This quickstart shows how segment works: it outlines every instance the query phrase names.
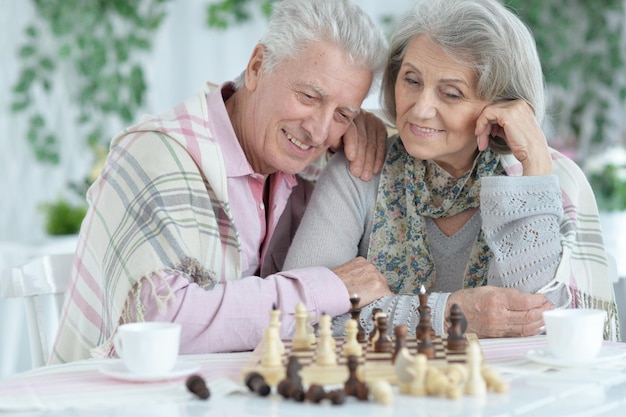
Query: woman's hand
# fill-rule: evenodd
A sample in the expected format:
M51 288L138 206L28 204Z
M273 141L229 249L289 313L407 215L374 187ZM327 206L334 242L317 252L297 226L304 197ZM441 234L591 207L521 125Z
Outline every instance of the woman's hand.
M475 333L479 338L500 337L522 337L536 335L542 332L544 324L542 315L544 311L552 309L554 305L549 302L543 294L528 294L515 289L486 286L476 288L460 290L452 294L448 299L447 312L453 304L458 304L466 317L468 324L467 332Z
M529 104L522 100L512 100L493 103L485 107L477 119L475 132L478 142L478 149L481 151L487 148L489 141L489 135L500 137L505 140L515 157L523 165L523 175L527 176L538 175L548 175L552 173L552 162L546 138L536 119L533 111Z

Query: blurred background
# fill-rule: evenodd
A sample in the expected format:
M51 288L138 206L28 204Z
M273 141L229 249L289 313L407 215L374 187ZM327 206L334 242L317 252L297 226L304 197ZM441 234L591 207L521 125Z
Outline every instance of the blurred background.
M271 0L6 0L0 14L0 59L0 197L0 270L23 262L37 254L73 251L76 233L85 210L84 192L99 171L111 137L146 113L159 114L198 92L204 81L219 83L235 78L244 68L253 48L265 28ZM536 38L546 77L549 105L545 130L551 145L575 160L588 174L600 207L607 248L617 256L619 276L626 276L626 263L618 256L626 250L626 89L626 0L503 0L528 24ZM15 344L0 343L0 377L29 367L26 359L18 359L21 321L15 300L0 300L0 335L15 327ZM361 0L357 1L388 33L394 16L411 7L413 0ZM364 108L379 108L377 93L367 99Z

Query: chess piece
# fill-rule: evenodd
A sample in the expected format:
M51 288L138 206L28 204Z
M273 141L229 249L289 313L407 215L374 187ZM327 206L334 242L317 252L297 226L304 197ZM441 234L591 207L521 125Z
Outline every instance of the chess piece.
M421 354L417 354L413 360L410 368L406 371L411 375L411 379L408 385L408 393L413 396L424 396L427 394L426 387L427 359L425 355Z
M376 308L372 309L372 319L374 324L374 328L372 332L369 335L369 341L373 344L378 336L377 322L377 318L378 314L382 314L382 309L380 308Z
M284 344L280 338L280 332L281 324L280 317L281 311L277 309L276 303L274 303L270 312L270 321L269 326L276 328L277 338L273 341L276 343L276 347L278 351L279 355L284 355L285 351Z
M378 379L370 384L370 391L375 402L385 405L389 405L393 403L393 393L391 385L389 382L383 379Z
M302 382L299 372L302 368L301 364L296 356L290 356L287 365L285 378L278 383L277 388L277 392L282 396L287 399L291 398L299 402L305 401L305 394L303 389Z
M367 337L364 329L361 324L360 319L361 308L359 306L360 301L360 297L355 294L350 298L351 306L350 315L351 313L351 318L357 322L357 341L361 343L366 341Z
M202 377L196 374L195 374L188 377L186 381L186 386L189 391L194 394L198 397L203 400L207 400L210 396L210 391Z
M467 355L468 379L465 385L465 394L478 396L481 395L485 395L487 390L485 381L482 376L481 367L482 357L479 345L477 341L470 341L466 349Z
M483 365L481 369L481 374L486 383L487 389L499 393L508 392L509 386L494 369L487 366L488 365Z
M378 325L378 337L374 344L374 352L387 352L391 353L393 350L393 344L387 332L388 328L388 319L386 315L378 315L377 319Z
M414 377L410 370L413 366L415 357L412 355L407 347L402 347L397 353L395 357L394 367L398 383L399 394L409 394L409 387Z
M256 393L260 396L267 396L271 392L271 388L266 382L264 378L260 373L256 372L251 372L246 375L245 380L245 384L249 389L251 391Z
M431 331L430 316L425 315L420 318L420 323L418 326L419 333L420 335L419 340L420 340L417 346L417 352L425 355L429 359L433 359L435 356L435 347L432 341L431 336Z
M362 401L368 400L369 394L369 390L366 384L359 379L357 375L358 357L354 355L350 355L347 360L347 366L349 371L349 375L347 379L344 384L344 392L346 396L353 396Z
M344 403L345 401L345 394L343 390L341 389L336 389L331 391L326 394L327 399L329 399L333 405L340 405Z
M263 354L261 358L261 366L268 368L278 368L282 366L282 360L281 355L279 351L277 340L279 341L278 329L274 326L270 326L265 329L264 348Z
M350 319L346 321L346 339L343 345L343 356L347 357L351 355L362 356L362 348L361 344L357 341L358 329L358 325L355 319Z
M316 364L320 366L329 366L336 365L337 363L334 340L332 336L331 321L330 315L326 314L321 315L319 325L319 338L316 353Z
M296 351L303 350L307 350L311 348L311 344L307 328L307 322L308 314L305 305L301 302L299 302L296 307L295 316L296 327L294 336L292 340L292 350Z
M420 316L418 324L416 328L416 338L420 340L424 339L427 333L429 334L429 338L431 339L435 338L435 333L432 327L431 322L431 307L427 306L422 307L420 311Z
M399 351L407 346L407 342L406 341L408 330L407 326L394 326L394 336L395 340L394 351L392 357L392 363L395 363L396 357Z
M321 402L322 400L326 398L326 394L324 390L323 386L316 384L311 384L308 389L306 393L306 399L308 402L317 403Z
M467 342L464 336L461 326L463 318L463 314L458 304L453 304L450 310L450 315L448 319L450 323L450 326L448 330L447 344L446 345L447 349L453 351L464 351L467 346Z

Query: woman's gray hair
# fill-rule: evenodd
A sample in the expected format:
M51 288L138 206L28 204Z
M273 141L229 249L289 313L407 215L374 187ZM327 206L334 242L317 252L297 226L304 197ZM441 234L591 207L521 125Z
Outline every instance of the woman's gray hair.
M395 96L395 83L409 43L418 35L426 35L439 46L450 56L462 64L474 69L478 79L477 92L480 98L491 102L521 99L527 102L533 109L538 122L542 123L545 112L545 83L534 39L528 27L513 13L495 0L417 0L417 5L397 20L390 44L388 61L383 76L381 95L382 103L388 116L394 122L396 117ZM497 144L492 140L490 144L503 152L502 143Z
M386 62L386 41L382 31L362 9L348 0L285 0L274 3L268 29L258 43L265 45L264 71L270 72L276 69L283 61L297 57L309 43L329 42L343 49L357 66L369 69L373 74L374 80L379 79ZM243 84L245 71L235 81L235 88L240 88Z

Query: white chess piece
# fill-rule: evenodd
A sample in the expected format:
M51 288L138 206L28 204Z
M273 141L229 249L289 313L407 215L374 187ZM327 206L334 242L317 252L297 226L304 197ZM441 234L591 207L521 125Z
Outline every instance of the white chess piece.
M482 355L477 341L473 340L469 342L467 349L467 355L468 377L465 387L465 394L477 396L482 395L486 395L487 391L486 383L482 375L481 370Z
M350 319L346 321L346 339L343 346L343 354L346 358L351 355L360 356L362 355L362 348L361 344L357 341L358 328L358 324L355 319Z
M296 307L295 314L296 327L294 336L292 340L292 350L306 350L311 348L312 344L311 344L307 327L307 322L308 314L305 305L301 302L299 302Z
M281 367L282 365L281 355L278 350L276 340L280 340L276 327L270 326L265 329L264 344L264 349L263 354L261 358L261 364L263 367L274 368Z
M270 320L269 327L276 328L276 332L277 336L274 342L278 351L279 355L283 355L285 352L285 347L280 337L280 332L281 324L280 317L281 311L275 308L270 311Z
M413 396L424 396L427 394L426 383L426 377L428 365L427 364L427 359L426 355L420 353L415 356L412 363L410 368L407 371L411 374L412 378L409 385L409 394Z
M319 326L319 333L318 344L316 354L316 364L322 366L329 366L336 365L337 363L334 340L332 337L331 322L331 318L329 314L324 314L320 317Z

